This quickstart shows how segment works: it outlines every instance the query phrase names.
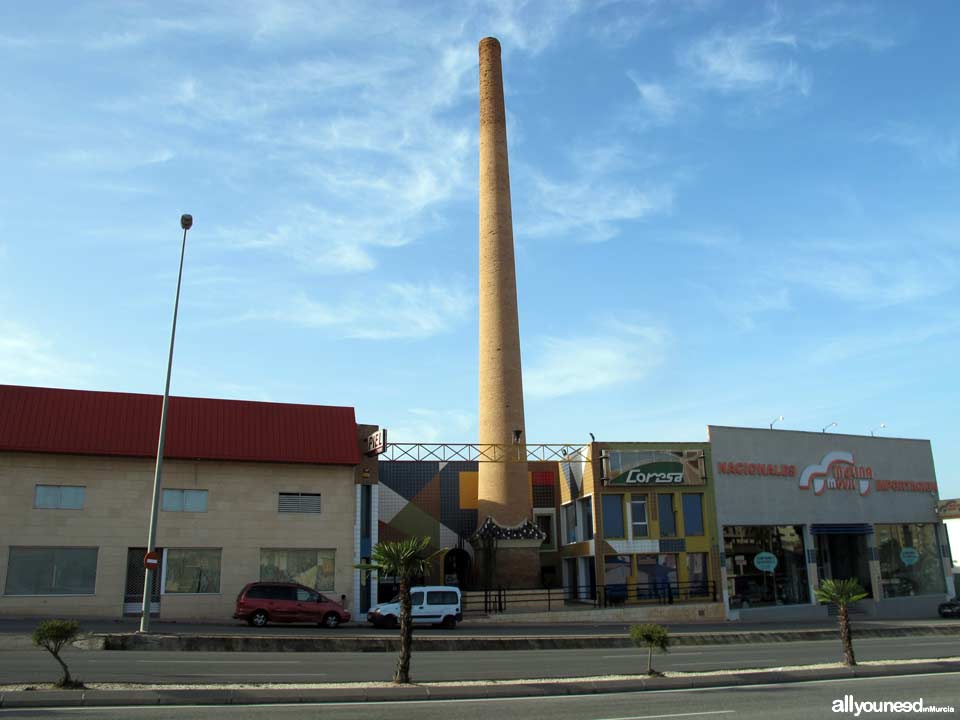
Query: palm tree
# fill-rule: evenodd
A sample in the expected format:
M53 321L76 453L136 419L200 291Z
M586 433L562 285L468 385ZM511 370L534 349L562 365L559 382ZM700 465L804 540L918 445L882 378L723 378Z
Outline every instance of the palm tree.
M844 656L844 664L848 666L856 665L849 618L849 604L867 597L867 593L856 579L847 579L841 580L827 579L821 582L820 587L816 592L816 598L822 603L835 604L838 609L839 627Z
M410 590L411 580L415 577L427 574L436 558L443 553L443 549L429 555L425 554L431 542L430 537L414 537L398 541L379 543L372 549L372 564L359 566L362 570L378 570L381 574L398 577L399 581L400 613L400 651L396 672L392 682L399 684L407 684L411 683L409 671L412 645L412 619Z

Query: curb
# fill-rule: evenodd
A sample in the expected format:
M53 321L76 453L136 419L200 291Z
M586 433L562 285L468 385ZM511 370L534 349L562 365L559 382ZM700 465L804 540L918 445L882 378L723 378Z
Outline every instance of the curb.
M75 642L76 647L89 650L248 652L395 652L399 650L399 637L313 637L234 635L143 635L136 633L97 633ZM414 635L413 646L414 651L555 650L634 647L628 636L561 636L439 637ZM671 645L680 646L835 640L838 636L836 629L788 631L758 631L672 634ZM876 628L854 629L855 638L877 638L943 635L960 637L960 624L905 628Z
M822 680L904 676L924 674L960 672L960 661L932 661L910 665L908 670L894 665L794 670L774 670L752 673L730 673L719 675L663 678L645 678L610 680L576 680L554 683L533 681L521 684L496 684L476 686L424 686L363 688L231 690L100 690L19 692L0 694L0 709L15 709L65 707L89 707L277 704L282 703L344 703L487 699L602 694L681 689L699 689L807 682Z

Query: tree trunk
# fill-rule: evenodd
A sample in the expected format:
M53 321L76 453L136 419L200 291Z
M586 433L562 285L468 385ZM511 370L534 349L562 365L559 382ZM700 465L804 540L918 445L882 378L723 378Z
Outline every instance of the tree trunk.
M402 578L400 584L400 652L394 682L400 684L410 684L410 679L409 669L411 656L412 636L412 621L410 588L409 579Z
M65 662L61 659L57 653L51 653L63 669L63 675L58 685L62 687L66 687L72 683L72 679L68 667Z
M848 607L845 603L839 606L839 614L840 632L844 656L844 664L848 666L856 665L856 663L852 641Z
M652 644L648 646L648 662L647 675L653 675L652 664L652 660L653 648Z

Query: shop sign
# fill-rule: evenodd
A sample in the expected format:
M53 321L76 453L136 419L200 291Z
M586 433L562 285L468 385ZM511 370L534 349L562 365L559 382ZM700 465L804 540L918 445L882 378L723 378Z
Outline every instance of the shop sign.
M862 497L870 494L873 471L870 466L859 466L855 464L853 454L846 451L833 451L826 454L819 464L809 465L802 471L799 482L800 489L806 490L813 489L815 495L822 495L827 489L842 491L857 491Z
M678 462L654 462L642 465L618 476L611 481L611 485L639 485L662 484L683 484L683 464Z
M756 568L764 572L773 572L778 564L778 560L776 556L769 552L761 552L756 555L753 561Z
M796 475L796 468L794 465L761 463L732 461L722 461L717 464L719 474L726 474L748 475L759 476L777 476L792 477Z
M952 499L948 500L942 500L937 503L937 512L938 516L941 520L954 519L960 519L960 499Z
M911 547L905 547L901 549L900 558L903 564L907 566L915 565L919 559L919 554L917 550Z
M367 450L366 454L369 456L375 456L385 452L387 445L387 428L382 428L367 437Z

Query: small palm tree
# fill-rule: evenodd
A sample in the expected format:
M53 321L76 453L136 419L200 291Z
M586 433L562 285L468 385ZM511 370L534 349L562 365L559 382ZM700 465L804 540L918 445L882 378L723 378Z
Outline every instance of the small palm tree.
M827 579L821 582L820 587L816 592L816 598L822 603L836 604L838 611L839 626L845 665L850 666L856 665L849 618L849 604L867 597L867 593L856 579L847 579L841 580Z
M647 675L655 676L662 674L652 668L652 656L655 648L668 653L670 639L667 629L659 624L648 624L634 625L630 627L630 638L636 646L648 648L648 658Z
M372 564L357 566L364 570L375 570L383 574L397 577L399 581L400 611L400 651L396 672L392 682L399 684L407 684L411 682L409 673L412 645L412 619L410 589L411 581L414 577L427 574L436 558L445 551L442 549L432 554L425 554L432 540L428 537L413 537L401 541L378 543L372 551Z

